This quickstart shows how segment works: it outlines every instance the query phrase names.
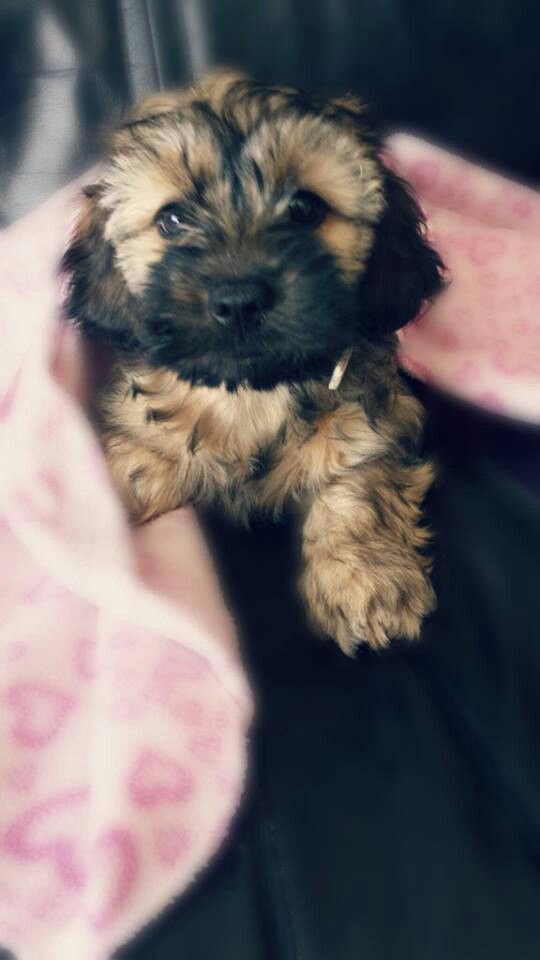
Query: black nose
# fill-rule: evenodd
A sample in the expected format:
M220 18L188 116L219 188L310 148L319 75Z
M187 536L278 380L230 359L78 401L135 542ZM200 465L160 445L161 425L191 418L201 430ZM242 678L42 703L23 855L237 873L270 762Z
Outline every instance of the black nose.
M270 285L265 282L251 279L222 282L213 291L210 298L210 311L214 319L222 325L234 325L247 326L260 323L263 313L271 308L276 297Z

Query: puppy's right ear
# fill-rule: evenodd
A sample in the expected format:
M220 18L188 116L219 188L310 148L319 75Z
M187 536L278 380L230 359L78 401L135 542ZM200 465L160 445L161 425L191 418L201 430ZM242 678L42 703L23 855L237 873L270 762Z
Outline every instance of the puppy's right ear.
M76 222L74 232L61 261L60 270L68 282L64 308L67 316L89 336L105 341L122 350L135 351L139 345L136 334L137 306L115 261L112 244L103 236L106 216L99 204L101 189L100 183L84 187L82 204Z

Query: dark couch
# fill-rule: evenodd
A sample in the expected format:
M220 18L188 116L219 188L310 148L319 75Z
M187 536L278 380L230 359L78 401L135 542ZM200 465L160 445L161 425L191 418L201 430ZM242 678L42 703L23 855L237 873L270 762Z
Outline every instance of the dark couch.
M414 649L398 646L381 656L362 650L354 662L309 635L293 587L296 560L290 523L257 526L248 534L211 515L204 518L239 626L259 705L246 801L227 845L189 893L118 954L124 960L506 960L538 960L540 947L540 435L535 429L486 415L416 386L428 409L426 447L439 463L439 480L430 498L429 515L435 534L435 581L440 605ZM100 131L136 94L178 82L212 63L238 63L264 79L285 80L319 90L357 89L371 102L385 127L414 130L531 183L540 182L540 5L531 0L201 0L97 0L93 2L5 0L0 8L1 217L8 223L78 172L99 152Z

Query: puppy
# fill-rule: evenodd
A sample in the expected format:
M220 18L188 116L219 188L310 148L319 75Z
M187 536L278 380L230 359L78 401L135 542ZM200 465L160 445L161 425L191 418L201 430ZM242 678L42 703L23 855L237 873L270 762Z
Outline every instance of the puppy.
M300 586L313 624L350 654L361 641L379 649L394 637L417 638L423 618L434 605L420 508L433 475L430 465L417 459L423 412L397 373L395 330L409 321L441 289L442 263L426 240L421 212L405 184L381 164L379 143L355 98L321 101L286 87L264 86L227 71L207 77L191 89L151 96L112 135L109 157L98 182L88 187L73 237L62 264L69 281L67 310L88 336L104 339L118 350L115 372L99 399L99 428L114 480L131 518L140 523L183 504L216 502L242 521L255 510L278 514L288 502L301 505L303 570Z

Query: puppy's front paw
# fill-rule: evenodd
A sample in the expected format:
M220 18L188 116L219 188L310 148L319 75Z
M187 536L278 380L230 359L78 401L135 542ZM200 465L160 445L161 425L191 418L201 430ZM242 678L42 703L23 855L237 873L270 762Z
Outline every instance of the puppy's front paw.
M348 563L322 556L312 558L303 574L301 585L312 621L319 631L332 637L346 654L352 655L359 644L366 643L376 650L387 646L391 639L399 637L411 640L418 638L424 617L434 609L436 602L432 587L416 555L404 559L401 564L391 563L386 564Z

